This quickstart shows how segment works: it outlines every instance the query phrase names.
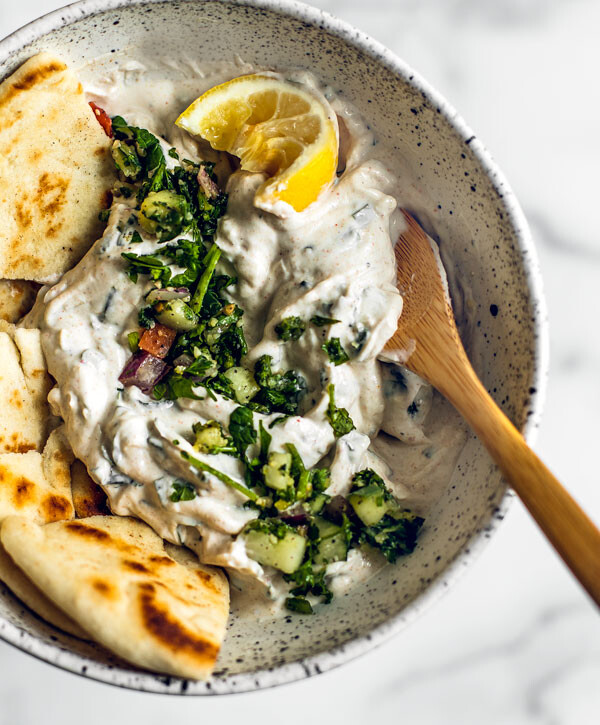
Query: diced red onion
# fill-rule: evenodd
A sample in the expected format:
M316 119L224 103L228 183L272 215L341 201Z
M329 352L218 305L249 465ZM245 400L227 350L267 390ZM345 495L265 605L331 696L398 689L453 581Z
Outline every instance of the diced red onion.
M215 182L210 177L204 166L200 166L197 178L200 188L209 200L218 196L219 194L219 188Z
M125 365L118 380L126 386L137 386L144 394L149 394L155 385L168 373L170 366L162 360L145 351L137 351L130 358Z
M305 525L309 522L309 518L307 513L297 513L299 514L283 515L280 516L281 520L287 524L293 526Z
M190 296L190 292L188 288L182 287L179 288L167 287L160 289L154 289L150 291L146 297L146 301L151 304L161 301L167 301L175 299L183 299Z

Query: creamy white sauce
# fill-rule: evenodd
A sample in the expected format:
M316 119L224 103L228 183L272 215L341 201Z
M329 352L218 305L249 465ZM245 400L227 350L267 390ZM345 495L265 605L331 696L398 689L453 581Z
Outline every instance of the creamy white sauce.
M307 211L282 218L253 207L254 192L264 178L237 171L228 180L229 205L215 239L240 280L229 296L244 309L243 326L250 350L245 362L249 366L264 353L272 356L274 369L296 369L307 379L309 389L299 414L272 428L271 450L282 450L286 442L294 443L308 468L323 462L331 465L331 493L348 493L352 474L365 467L374 467L399 499L423 514L446 486L465 438L464 427L427 384L397 365L380 362L383 347L395 330L403 301L395 286L393 244L403 223L399 210L407 184L400 169L389 169L386 155L356 111L327 88L322 90L349 130L350 142L344 174ZM190 545L204 562L228 568L235 591L267 595L277 604L288 590L278 573L250 559L238 534L257 512L244 508L245 497L210 475L200 473L180 457L184 449L242 483L242 463L229 455L205 456L191 449L191 424L215 419L226 425L236 403L222 398L155 402L134 387L125 387L117 380L130 354L126 335L137 328L137 314L151 285L144 276L135 284L128 279L122 252L151 253L161 246L140 228L131 206L115 202L106 231L81 262L54 286L42 290L26 324L40 327L48 366L57 383L49 397L53 411L63 419L72 448L106 492L114 513L140 517L168 541ZM184 158L217 160L215 155L172 125L175 117L196 97L215 84L253 70L245 64L219 64L206 68L127 62L87 87L91 97L108 111L164 137ZM328 575L336 592L369 575L384 560L360 550L352 550L347 561L329 565ZM306 320L317 313L342 321L332 327L309 326L299 342L281 343L273 329L281 319L295 314ZM336 442L326 415L328 382L335 383L336 405L347 408L357 429ZM319 348L325 339L338 336L352 360L336 368ZM169 499L174 479L192 481L199 493L193 500L174 503ZM315 87L317 82L305 72L293 77ZM223 180L231 172L222 158L217 168ZM131 231L137 230L145 241L132 245ZM266 425L279 415L254 415Z

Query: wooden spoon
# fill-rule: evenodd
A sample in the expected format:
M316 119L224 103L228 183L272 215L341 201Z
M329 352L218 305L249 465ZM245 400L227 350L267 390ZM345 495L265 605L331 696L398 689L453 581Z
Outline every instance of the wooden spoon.
M409 227L400 237L395 249L398 287L404 298L404 307L395 333L386 345L386 350L405 351L408 356L402 364L437 388L454 406L472 427L509 483L519 496L549 540L596 603L600 607L600 532L554 476L529 448L523 437L491 398L476 375L467 357L459 336L451 307L432 247L426 234L409 213L403 212Z

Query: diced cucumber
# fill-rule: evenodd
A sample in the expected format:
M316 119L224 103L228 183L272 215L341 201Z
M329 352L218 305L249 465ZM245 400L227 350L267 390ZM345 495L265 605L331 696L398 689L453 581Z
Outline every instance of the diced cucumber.
M279 538L274 534L264 531L251 529L243 534L245 540L247 555L262 565L271 566L287 574L291 574L298 569L303 560L307 543L305 537L293 531L286 532L283 538Z
M157 309L156 319L162 324L178 331L188 331L193 329L197 326L198 318L190 307L182 299L175 299L163 303L159 303L155 309Z
M228 446L231 442L225 435L221 425L218 421L211 420L204 424L194 424L193 428L196 438L194 445L194 449L205 453L210 453L218 449Z
M158 237L159 241L168 241L178 235L193 218L189 205L185 197L167 189L156 192L150 192L142 202L138 218L140 224L145 231Z
M133 148L119 140L115 140L112 145L111 152L114 161L117 168L122 174L124 178L133 180L138 176L142 169L140 161L136 152Z
M316 496L315 498L310 501L305 503L304 506L308 508L310 512L314 514L318 514L329 501L331 499L328 495L321 493Z
M333 536L341 530L341 528L332 522L327 520L322 517L316 517L314 522L317 527L319 531L319 535L321 539L329 538Z
M319 530L320 539L314 559L314 563L318 566L325 566L330 563L338 561L342 561L347 558L348 546L347 540L344 532L342 528L320 517L316 517L315 522Z
M350 494L348 501L352 506L356 514L366 526L371 526L377 524L383 516L395 507L393 501L387 500L381 487L375 484L371 484L357 490Z
M267 486L278 491L283 491L294 485L294 481L290 473L292 458L291 453L275 452L270 452L267 464L263 466L262 471Z
M245 368L237 366L228 369L222 374L230 380L237 402L243 405L247 403L259 392L260 388L255 381L253 374Z

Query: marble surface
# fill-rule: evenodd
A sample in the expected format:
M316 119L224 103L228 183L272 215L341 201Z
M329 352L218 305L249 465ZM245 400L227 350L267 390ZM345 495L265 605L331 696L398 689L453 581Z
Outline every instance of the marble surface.
M79 724L175 723L183 725L202 719L265 725L270 722L311 723L418 722L422 725L590 725L598 722L600 704L600 621L596 610L516 501L486 550L445 597L401 635L362 658L320 677L261 693L198 700L152 696L114 689L64 673L0 643L0 725ZM531 225L541 259L551 323L551 370L545 414L535 449L595 519L600 524L600 476L597 463L600 399L600 337L597 333L597 292L600 279L600 238L597 231L600 89L598 85L600 4L592 0L370 0L312 0L316 4L374 36L410 63L450 100L492 152L509 179ZM36 17L63 4L60 0L0 0L0 38Z

